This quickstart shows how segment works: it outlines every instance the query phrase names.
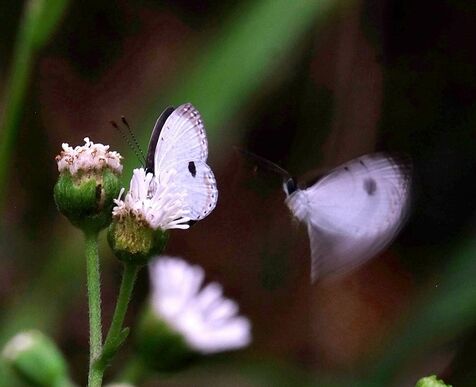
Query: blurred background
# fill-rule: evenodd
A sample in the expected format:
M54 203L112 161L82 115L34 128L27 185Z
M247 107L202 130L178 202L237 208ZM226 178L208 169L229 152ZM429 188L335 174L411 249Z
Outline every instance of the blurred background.
M412 386L422 375L437 374L455 386L476 386L476 242L475 238L476 180L476 4L470 1L322 0L193 1L183 0L92 1L34 0L23 2L5 0L0 3L0 197L0 345L20 329L36 327L53 336L68 359L75 381L84 386L88 359L88 325L82 236L55 209L52 192L58 174L54 158L64 142L80 145L86 135L125 155L124 187L139 161L108 122L126 116L145 150L154 121L166 106L192 102L202 114L209 136L209 163L215 171L220 195L216 211L189 231L173 231L166 252L204 266L208 279L223 283L226 295L238 301L242 312L252 320L254 342L248 350L197 365L181 375L151 376L146 385L203 386L350 386ZM298 177L321 168L331 168L358 155L381 150L404 152L414 158L415 192L411 217L396 241L381 255L343 278L310 285L307 229L293 221L285 205L280 180L273 175L257 173L232 147L240 146L276 162ZM119 285L121 269L101 235L104 321L109 321ZM127 318L132 328L148 292L147 270L142 271ZM107 380L133 356L133 340L129 340L107 375ZM5 376L0 385L12 386Z

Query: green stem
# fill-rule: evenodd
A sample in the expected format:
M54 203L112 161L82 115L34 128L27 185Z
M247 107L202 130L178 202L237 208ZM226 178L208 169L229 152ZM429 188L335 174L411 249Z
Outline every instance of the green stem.
M125 263L123 275L119 293L115 309L109 330L107 335L101 357L94 367L102 374L112 358L113 358L128 335L128 329L123 329L123 325L128 306L134 286L140 266L133 264Z
M88 387L100 387L102 382L102 374L94 365L101 355L102 351L102 337L101 314L100 276L99 265L98 246L97 239L98 235L97 232L85 232L86 246L87 274L88 301L89 305L90 348Z

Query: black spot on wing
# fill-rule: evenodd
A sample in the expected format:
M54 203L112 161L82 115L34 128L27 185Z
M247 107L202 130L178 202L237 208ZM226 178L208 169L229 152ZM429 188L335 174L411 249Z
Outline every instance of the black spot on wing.
M197 176L196 175L196 167L194 162L192 161L191 160L188 164L188 169L190 173L192 176L193 177Z
M363 187L365 191L366 191L369 196L371 196L375 193L377 189L377 185L375 180L371 178L367 178L364 180Z

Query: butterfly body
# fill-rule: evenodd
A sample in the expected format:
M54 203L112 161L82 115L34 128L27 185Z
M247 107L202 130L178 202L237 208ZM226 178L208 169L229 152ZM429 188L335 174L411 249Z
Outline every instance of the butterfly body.
M185 103L177 108L169 107L159 116L152 132L146 159L146 171L153 173L159 181L172 181L180 190L176 195L182 195L189 211L191 220L196 221L204 218L215 208L218 197L216 182L213 172L206 162L208 155L208 143L202 119L197 109L189 103Z

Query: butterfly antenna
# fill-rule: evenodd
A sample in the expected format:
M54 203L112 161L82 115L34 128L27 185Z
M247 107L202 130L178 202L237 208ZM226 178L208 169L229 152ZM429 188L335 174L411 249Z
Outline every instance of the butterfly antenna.
M128 122L124 116L121 116L121 119L124 124L125 125L132 140L134 144L136 149L140 154L142 158L144 165L146 159L143 151L139 144L135 135Z
M292 178L290 174L284 169L278 165L267 159L244 149L237 147L235 147L236 150L245 156L255 161L258 166L261 166L278 174L286 181Z
M130 139L126 134L124 131L115 121L111 120L110 123L120 134L121 136L132 150L139 161L144 167L145 165L145 160L142 154L135 145L135 144L131 143Z

